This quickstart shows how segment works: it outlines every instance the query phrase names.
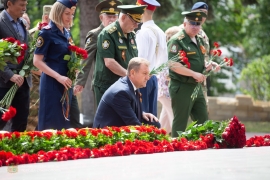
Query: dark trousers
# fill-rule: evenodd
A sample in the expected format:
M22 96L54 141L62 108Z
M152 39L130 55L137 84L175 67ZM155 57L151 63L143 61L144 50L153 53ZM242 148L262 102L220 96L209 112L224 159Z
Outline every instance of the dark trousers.
M24 132L26 130L27 120L29 113L30 91L29 87L26 80L24 78L24 82L22 86L18 88L18 89L11 104L12 107L16 108L16 115L10 120L12 124L11 129L12 132L16 131L20 132ZM9 90L11 88L0 88L0 99L2 99ZM6 124L6 122L1 119L0 124L0 129L3 129ZM0 113L0 114L2 118L2 113Z
M140 88L140 91L142 95L142 110L145 112L150 113L156 116L157 118L157 99L158 87L157 80L156 76L153 75L148 81L145 88Z
M74 128L83 128L83 126L80 122L80 114L77 98L75 95L72 95L72 97L70 109L70 119L71 127Z

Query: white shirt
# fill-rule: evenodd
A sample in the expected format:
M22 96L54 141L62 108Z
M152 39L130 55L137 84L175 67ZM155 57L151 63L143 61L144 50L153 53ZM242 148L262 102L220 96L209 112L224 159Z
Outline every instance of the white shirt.
M164 32L155 24L153 20L149 20L151 21L144 22L141 27L141 29L137 32L136 36L136 40L138 51L138 57L140 57L144 58L150 62L150 71L155 68L159 67L162 64L168 61L168 54L167 49L166 36ZM157 55L156 52L156 46L158 42L158 46Z

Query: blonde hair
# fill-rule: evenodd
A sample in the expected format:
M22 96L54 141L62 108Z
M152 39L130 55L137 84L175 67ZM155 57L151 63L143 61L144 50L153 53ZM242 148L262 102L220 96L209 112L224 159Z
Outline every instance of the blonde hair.
M62 16L64 12L67 7L63 5L63 4L59 2L55 2L52 7L49 15L49 19L53 21L56 24L64 27L64 24L62 20Z
M166 39L167 43L173 35L180 31L180 30L179 26L173 26L169 28L165 31Z
M139 57L136 57L132 58L129 62L127 70L127 76L131 75L130 74L130 72L133 68L137 73L140 68L140 65L143 64L147 65L148 67L149 65L149 61L146 60L146 59Z

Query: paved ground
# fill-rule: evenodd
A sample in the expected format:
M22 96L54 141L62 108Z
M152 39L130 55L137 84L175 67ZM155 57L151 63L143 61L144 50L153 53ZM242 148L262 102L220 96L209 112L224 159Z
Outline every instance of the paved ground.
M55 180L111 180L153 180L175 180L183 179L206 180L258 180L270 180L270 147L259 147L257 148L227 149L215 150L211 149L199 151L193 151L162 153L146 155L135 155L120 157L111 157L92 159L75 160L71 161L42 163L23 165L18 165L18 173L7 173L7 167L0 167L0 180L11 180L15 179L26 180L46 179ZM248 137L253 134L247 134Z

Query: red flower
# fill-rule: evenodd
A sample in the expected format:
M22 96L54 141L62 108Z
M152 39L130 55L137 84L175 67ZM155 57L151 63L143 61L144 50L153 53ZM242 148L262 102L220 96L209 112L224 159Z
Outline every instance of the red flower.
M78 48L79 47L71 45L67 48L71 51L76 52Z
M214 42L214 47L217 48L219 47L219 44L216 42Z
M10 106L8 110L2 115L2 119L3 121L7 121L13 118L16 114L16 109L11 106Z
M20 45L24 51L26 51L28 47L27 44L24 43Z
M16 39L12 37L8 37L8 38L3 39L9 42L13 43L17 40Z
M40 30L44 27L48 25L49 24L45 22L43 23L39 23L38 28L38 30Z

